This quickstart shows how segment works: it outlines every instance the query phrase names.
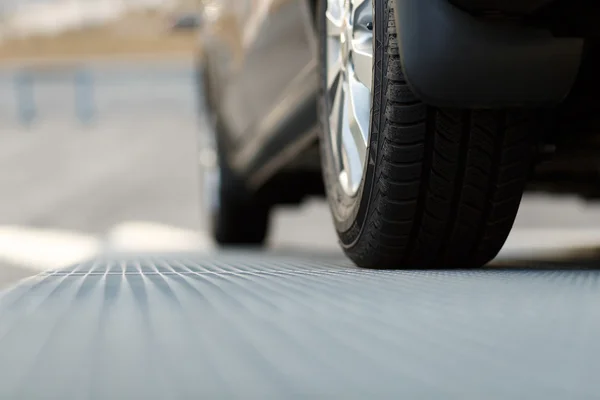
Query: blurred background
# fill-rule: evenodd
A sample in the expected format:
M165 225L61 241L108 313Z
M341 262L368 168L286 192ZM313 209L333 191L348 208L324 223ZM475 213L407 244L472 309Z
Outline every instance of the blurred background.
M202 213L201 175L198 160L198 140L208 133L198 106L194 67L198 30L201 23L195 9L197 2L181 0L0 0L0 185L2 196L0 211L0 285L41 270L63 266L103 251L172 250L203 250L211 246L204 232L206 222ZM337 251L337 244L325 204L317 202L305 205L303 211L279 209L274 220L273 245L316 249L324 247Z
M198 161L198 140L209 133L198 103L194 66L198 29L203 24L195 9L196 2L178 0L0 0L0 286L41 270L63 266L108 250L132 251L209 250L212 244L205 233L206 222L202 212L201 173ZM600 207L573 198L530 195L524 200L514 232L503 254L515 252L528 258L536 249L563 246L589 246L600 242ZM277 210L273 223L271 247L300 249L309 252L321 250L339 252L325 201L314 201L297 208Z

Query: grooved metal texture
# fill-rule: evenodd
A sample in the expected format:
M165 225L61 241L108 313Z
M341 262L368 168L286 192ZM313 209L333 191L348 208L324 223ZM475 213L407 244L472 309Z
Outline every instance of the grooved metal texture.
M221 255L153 255L108 257L30 278L0 293L0 399L215 399L220 398L268 399L324 398L347 399L388 398L399 399L598 399L600 392L600 270L496 269L469 271L373 271L356 269L340 257L266 255L258 253L232 253Z

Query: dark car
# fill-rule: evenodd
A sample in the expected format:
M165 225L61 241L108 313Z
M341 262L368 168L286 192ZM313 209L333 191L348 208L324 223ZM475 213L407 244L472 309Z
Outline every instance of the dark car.
M599 194L598 114L597 46L599 7L594 1L560 0L204 0L198 68L199 83L214 130L216 161L205 189L210 196L214 239L221 245L263 244L267 236L271 209L280 204L298 204L308 196L326 195L342 250L359 266L377 268L446 268L483 266L497 255L510 231L524 191L563 192L594 198Z
M199 28L201 24L200 16L196 14L190 13L186 13L177 15L172 18L172 21L170 26L170 30L175 31L184 31L195 30Z

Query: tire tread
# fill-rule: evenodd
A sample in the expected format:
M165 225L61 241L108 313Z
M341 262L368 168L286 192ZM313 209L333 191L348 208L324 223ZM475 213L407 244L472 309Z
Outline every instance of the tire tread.
M417 101L404 78L397 43L395 22L393 16L393 0L387 0L385 45L384 77L381 90L386 94L382 107L383 115L379 136L378 163L370 207L361 236L354 245L344 250L358 266L385 268L448 268L481 266L494 258L502 247L512 227L531 167L534 147L531 142L531 113L519 111L504 111L435 109Z

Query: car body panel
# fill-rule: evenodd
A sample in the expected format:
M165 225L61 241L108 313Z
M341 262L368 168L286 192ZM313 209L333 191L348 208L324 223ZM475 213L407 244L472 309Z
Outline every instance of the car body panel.
M211 83L218 93L216 102L213 106L226 125L226 131L236 146L240 146L256 133L253 129L270 113L288 86L314 59L314 54L307 36L303 16L304 0L212 0L205 2L203 9L204 17L207 22L201 34L205 55L215 67L211 71Z

